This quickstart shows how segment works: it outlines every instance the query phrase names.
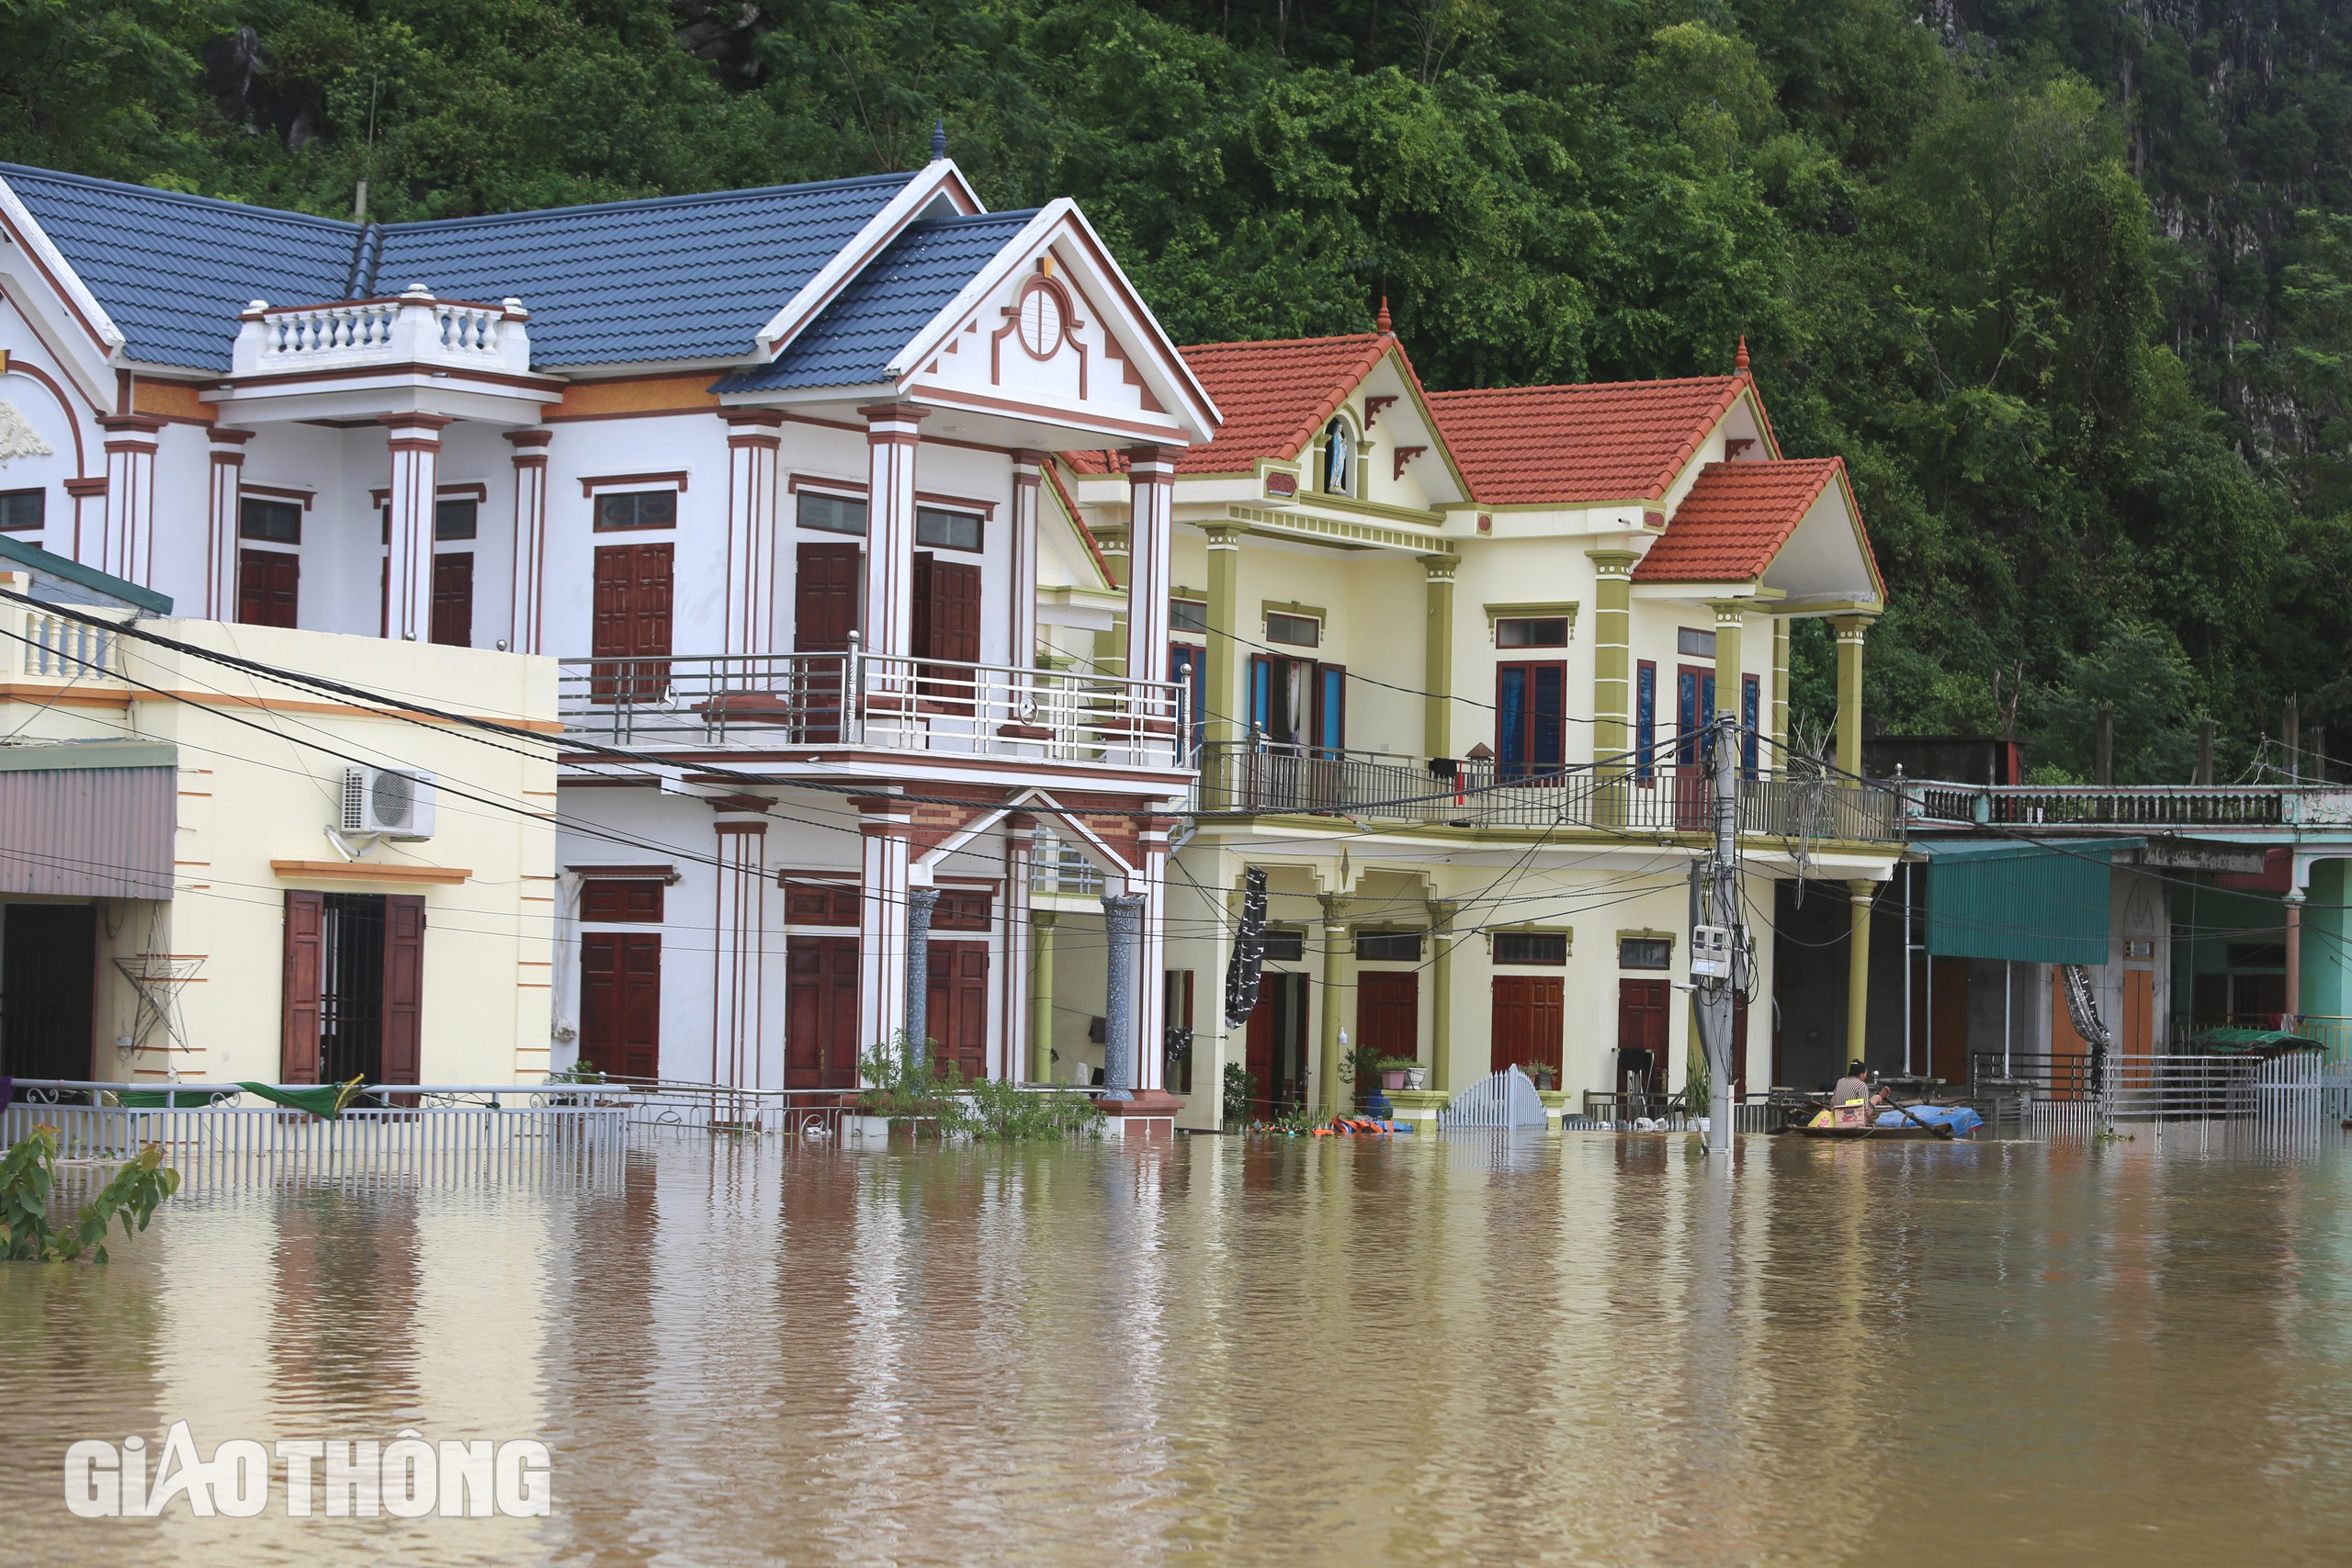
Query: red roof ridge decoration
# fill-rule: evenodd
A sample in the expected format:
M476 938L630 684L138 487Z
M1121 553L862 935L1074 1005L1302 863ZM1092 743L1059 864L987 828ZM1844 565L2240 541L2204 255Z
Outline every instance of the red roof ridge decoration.
M1834 482L1849 489L1842 457L1713 463L1703 468L1662 535L1657 538L1634 570L1634 581L1643 582L1747 582L1759 579L1824 491ZM1865 559L1883 597L1883 585L1857 509L1855 519Z
M1460 390L1430 394L1426 400L1476 502L1487 505L1563 505L1661 500L1724 415L1744 396L1754 395L1751 377L1738 371L1725 376ZM1777 446L1758 400L1756 409L1768 450L1776 458Z
M1399 340L1387 332L1333 336L1188 345L1179 351L1224 418L1213 440L1178 452L1174 469L1179 475L1247 473L1263 459L1295 459L1369 372L1386 355L1396 355L1408 382L1425 403L1429 400ZM1061 454L1074 473L1096 476L1125 471L1126 459L1120 451L1090 449Z

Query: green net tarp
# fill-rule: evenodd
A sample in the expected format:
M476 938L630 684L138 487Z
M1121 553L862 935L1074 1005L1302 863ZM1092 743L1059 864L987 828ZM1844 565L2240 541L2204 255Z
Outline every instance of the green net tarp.
M290 1089L254 1082L239 1081L237 1088L260 1099L326 1120L337 1120L364 1082L356 1077L345 1084ZM168 1109L198 1107L213 1103L220 1091L160 1089L151 1090L124 1089L117 1092L118 1104L126 1109Z

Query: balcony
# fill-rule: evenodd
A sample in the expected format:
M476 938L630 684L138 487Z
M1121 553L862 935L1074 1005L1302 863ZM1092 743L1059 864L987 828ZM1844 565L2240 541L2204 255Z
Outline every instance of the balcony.
M1712 833L1713 791L1710 776L1699 768L1659 767L1646 782L1582 772L1510 776L1495 761L1457 761L1451 779L1387 755L1261 744L1209 745L1202 749L1198 810L1202 816L1318 815L1435 826L1522 829L1558 828L1661 835ZM1901 842L1904 831L1895 795L1879 787L1767 774L1740 781L1737 821L1741 834L1843 842Z
M2327 785L2056 787L1960 784L1932 781L1898 781L1906 816L1918 827L1987 825L2129 829L2244 829L2352 826L2352 789Z
M1179 743L1185 732L1182 688L1170 682L852 652L560 660L559 703L566 735L605 744L662 750L866 750L1177 771L1188 766Z
M396 297L278 308L255 300L243 314L232 356L232 375L238 378L334 371L363 371L410 367L526 374L531 369L526 311L514 298L496 304L439 299L420 285Z

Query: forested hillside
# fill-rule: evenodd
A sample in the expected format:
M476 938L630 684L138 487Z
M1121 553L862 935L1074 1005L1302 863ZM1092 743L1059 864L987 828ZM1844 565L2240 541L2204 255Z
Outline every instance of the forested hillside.
M2086 774L2096 705L2117 705L2119 773L2128 781L2184 781L2199 714L2221 722L2226 773L2260 766L2288 694L2352 750L2352 55L2344 7L2311 0L0 0L0 157L344 216L366 177L372 218L410 218L860 174L922 162L934 118L992 205L1079 197L1182 341L1364 330L1380 296L1433 387L1720 372L1744 332L1788 452L1848 456L1895 602L1873 639L1870 701L1890 728L1913 732L2022 730L2041 767ZM1826 701L1826 644L1804 639L1800 700Z

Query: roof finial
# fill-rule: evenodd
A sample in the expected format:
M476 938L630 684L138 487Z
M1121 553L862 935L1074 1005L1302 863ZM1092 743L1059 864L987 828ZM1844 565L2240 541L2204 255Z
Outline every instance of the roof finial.
M1386 297L1383 295L1376 315L1376 326L1379 333L1385 335L1394 335L1392 319Z
M1739 338L1735 359L1736 371L1745 374L1749 370L1750 359L1744 333Z
M944 116L935 121L931 141L931 157L933 162L944 161L946 156L946 135L944 130Z

